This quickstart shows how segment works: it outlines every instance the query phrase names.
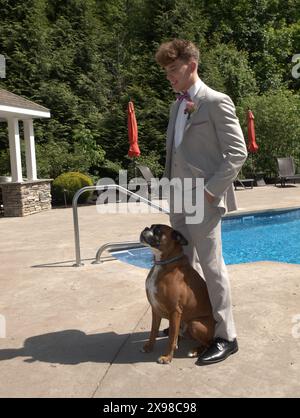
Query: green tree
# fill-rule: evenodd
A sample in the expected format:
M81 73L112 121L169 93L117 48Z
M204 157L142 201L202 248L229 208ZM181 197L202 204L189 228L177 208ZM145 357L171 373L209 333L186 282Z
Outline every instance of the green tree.
M118 167L126 168L130 161L127 157L128 146L127 127L127 104L130 99L134 101L139 130L139 142L143 158L149 156L149 164L158 172L163 169L165 154L165 134L167 126L169 105L174 99L174 95L164 74L155 62L154 55L159 43L174 37L182 37L194 41L201 51L200 77L212 87L228 93L237 104L246 102L248 96L260 103L261 98L275 95L282 90L298 91L300 80L292 77L292 56L300 52L300 0L166 0L27 0L0 0L0 52L7 58L7 79L0 79L0 86L50 108L52 118L48 121L35 121L35 131L38 148L38 162L43 176L54 176L58 170L85 170L96 176L106 172L115 173ZM0 132L0 148L3 162L7 157L8 140L6 128L3 123ZM269 104L266 100L261 106ZM287 142L293 141L291 135Z
M200 75L202 75L205 82L213 88L225 92L231 96L234 102L238 103L241 98L250 94L254 94L258 92L254 71L251 70L248 60L248 54L243 51L238 51L233 44L218 44L217 46L208 50L203 53L202 64L200 67Z
M300 145L299 141L300 133L299 117L300 107L300 96L293 93L287 90L280 90L275 93L271 92L260 96L250 96L242 100L241 104L237 110L244 132L247 139L247 131L246 112L249 107L252 111L255 118L255 125L256 139L259 146L259 150L253 157L249 156L248 161L243 170L251 170L250 164L253 158L255 172L263 172L270 176L274 176L277 174L276 157L292 156L295 160L296 164L300 167Z

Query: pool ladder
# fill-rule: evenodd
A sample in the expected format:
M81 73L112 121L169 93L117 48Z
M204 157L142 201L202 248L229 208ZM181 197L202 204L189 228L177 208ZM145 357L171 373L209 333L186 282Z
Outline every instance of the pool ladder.
M255 217L252 215L250 216L243 216L242 219L242 223L244 224L249 223L253 223L255 221Z
M84 265L81 259L80 238L79 229L78 206L78 200L81 194L87 191L119 190L121 192L126 195L135 197L137 201L143 202L169 215L169 211L147 199L119 185L115 184L108 184L110 185L88 186L84 187L78 190L75 194L72 202L73 220L74 228L75 250L76 263L72 266L79 267ZM102 253L106 250L129 249L142 247L146 247L139 242L131 241L126 242L116 242L108 243L103 245L98 249L96 254L96 258L93 264L98 264L102 262L101 257Z
M126 250L137 248L143 248L147 246L143 244L138 241L126 241L124 242L117 242L107 243L101 246L98 250L96 254L96 259L91 263L94 264L101 264L104 260L100 259L104 251L109 250L107 251Z

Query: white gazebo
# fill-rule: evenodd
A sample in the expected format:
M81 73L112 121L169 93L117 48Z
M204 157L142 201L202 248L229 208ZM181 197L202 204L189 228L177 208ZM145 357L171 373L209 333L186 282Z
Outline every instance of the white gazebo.
M22 216L42 210L51 207L50 180L38 180L37 174L33 120L43 118L50 118L50 110L42 106L6 90L0 89L0 122L6 122L8 127L11 174L11 182L7 183L1 183L3 197L4 213L5 216ZM27 178L23 181L22 168L19 123L23 122L26 162L26 172Z

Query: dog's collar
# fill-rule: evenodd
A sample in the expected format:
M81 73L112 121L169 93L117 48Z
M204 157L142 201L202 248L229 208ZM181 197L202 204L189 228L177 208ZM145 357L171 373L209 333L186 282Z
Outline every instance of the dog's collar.
M169 264L178 260L182 258L185 254L183 253L175 257L163 260L154 260L154 264L157 265L164 265Z

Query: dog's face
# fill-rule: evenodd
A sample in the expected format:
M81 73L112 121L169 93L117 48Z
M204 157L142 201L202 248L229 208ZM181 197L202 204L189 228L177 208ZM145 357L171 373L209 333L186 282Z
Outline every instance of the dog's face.
M171 253L176 247L189 244L185 238L180 232L173 229L170 226L161 224L153 224L150 228L146 227L141 233L140 238L140 242L150 246L154 252L158 251L161 253Z

